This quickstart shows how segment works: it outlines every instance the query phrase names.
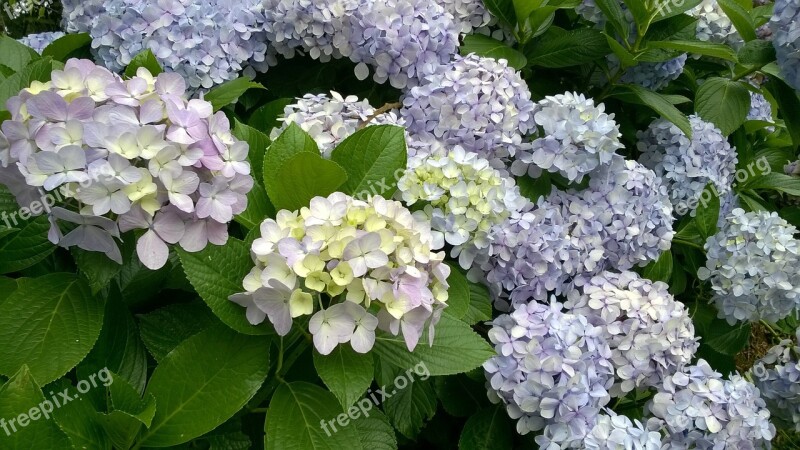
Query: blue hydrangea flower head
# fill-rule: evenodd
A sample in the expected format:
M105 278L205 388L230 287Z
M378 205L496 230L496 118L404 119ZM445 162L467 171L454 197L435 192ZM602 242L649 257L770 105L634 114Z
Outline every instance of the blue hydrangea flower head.
M765 356L758 360L750 370L749 374L765 400L775 422L787 428L800 432L800 362L798 358L800 351L798 344L800 337L793 342L786 339L770 349ZM795 334L800 334L800 327Z
M324 62L334 59L351 56L351 49L349 40L350 18L360 6L359 0L264 0L265 26L268 40L277 52L287 58L292 58L297 51Z
M47 32L31 34L17 40L21 43L31 48L41 54L44 49L53 42L61 37L65 36L65 33L58 31L60 32Z
M788 84L796 89L800 90L800 2L796 0L775 0L773 14L769 23L772 34L773 45L776 50L778 64L781 68L781 72Z
M682 54L677 57L663 62L643 62L626 70L621 79L623 83L635 84L654 91L658 91L664 88L672 81L676 79L682 74L687 58L687 54Z

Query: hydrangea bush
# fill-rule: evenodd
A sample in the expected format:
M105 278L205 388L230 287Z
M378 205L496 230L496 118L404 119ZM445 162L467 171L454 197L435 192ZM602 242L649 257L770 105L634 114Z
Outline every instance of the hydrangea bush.
M626 449L800 449L799 280L797 227L800 223L800 139L797 0L670 2L623 1L427 0L160 0L66 1L62 4L14 2L5 12L0 54L0 448L135 450L150 448L263 449Z

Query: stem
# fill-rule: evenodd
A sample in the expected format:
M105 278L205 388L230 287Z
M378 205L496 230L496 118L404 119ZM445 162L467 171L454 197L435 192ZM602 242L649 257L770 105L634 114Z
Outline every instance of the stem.
M732 81L737 81L741 79L762 69L764 65L758 65L760 66L753 67L738 75L735 75L732 79Z
M684 240L676 237L674 237L673 240L674 243L678 243L684 245L696 248L702 251L705 251L704 247L700 245L693 242Z
M609 81L609 82L597 98L597 102L598 102L604 99L608 96L610 92L619 80L623 75L625 70L620 66L620 67L615 74Z
M391 103L388 103L377 109L372 115L368 116L364 122L359 125L358 130L365 128L370 122L380 115L389 111L393 109L397 109L403 106L401 102L395 102Z
M276 367L275 374L276 379L281 382L285 382L282 377L280 373L282 369L284 360L284 338L281 336L280 340L278 360Z
M774 336L779 337L781 336L770 324L763 320L761 320L760 323L763 326Z

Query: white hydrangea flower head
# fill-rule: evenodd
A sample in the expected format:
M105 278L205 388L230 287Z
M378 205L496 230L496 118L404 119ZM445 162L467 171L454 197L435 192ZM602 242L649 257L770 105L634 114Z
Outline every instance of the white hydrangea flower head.
M433 253L443 244L436 241L427 222L418 221L401 203L374 196L365 201L355 199L342 193L334 193L326 197L314 197L309 206L293 212L281 209L275 219L266 219L260 226L261 235L253 242L251 250L255 266L242 282L245 292L231 296L230 300L246 308L247 319L254 325L269 319L281 337L290 331L294 317L311 316L309 327L316 348L322 354L328 354L339 344L349 342L355 351L366 354L374 344L376 326L395 335L402 335L410 352L415 348L425 331L432 343L434 329L448 298L449 266L443 262L444 252ZM330 299L329 303L320 298L321 293Z
M602 165L610 163L617 150L624 147L619 140L621 134L612 114L606 114L604 104L596 105L592 99L588 99L582 94L569 92L547 97L536 104L533 118L536 126L540 127L542 137L533 141L532 148L521 151L512 165L511 171L516 175L528 174L537 178L542 169L554 173L559 173L570 181L580 182L584 176Z
M729 380L722 379L721 375L713 370L702 358L696 365L690 366L666 379L653 399L648 403L647 408L655 417L664 421L667 434L665 441L667 448L709 450L727 448L741 448L754 449L769 448L769 443L775 435L775 427L769 422L770 413L757 388L739 375L732 375Z
M795 235L798 230L777 214L764 211L750 212L737 208L732 211L722 228L716 235L709 237L704 246L707 253L707 266L699 268L698 277L702 280L710 280L720 318L724 318L731 324L741 321L752 321L765 320L773 322L784 318L800 305L800 274L797 270L800 260L800 251Z
M760 391L772 415L772 419L786 428L800 431L800 350L800 337L796 337L795 343L788 339L771 348L765 356L758 360L750 370L749 374ZM800 334L799 327L796 334Z
M676 126L665 119L658 119L651 124L648 129L637 134L639 140L637 146L641 154L639 161L658 175L666 186L676 213L682 215L689 211L694 216L700 196L710 181L720 195L726 195L731 189L735 175L736 165L738 160L735 148L730 145L717 127L692 114L689 118L692 129L691 140Z
M490 243L489 234L492 227L502 223L514 213L521 210L528 202L520 193L512 178L504 176L490 166L489 162L474 153L468 153L456 146L447 156L413 157L409 159L407 172L398 182L398 191L396 197L409 206L425 205L414 214L422 220L429 221L434 232L442 234L445 242L453 247L451 254L464 269L470 269L477 255L488 251Z
M727 15L723 10L717 0L703 0L699 5L688 11L688 14L698 19L696 30L696 38L702 41L720 44L727 44L737 50L744 45L744 41Z
M270 137L273 141L287 128L290 123L295 123L310 135L318 145L323 155L328 156L336 146L363 126L378 125L391 125L404 126L403 122L394 111L388 111L372 117L376 111L366 100L361 100L356 96L345 96L333 91L329 95L323 94L308 94L301 98L296 99L296 102L285 107L283 117L279 119L283 124L270 132Z
M534 108L529 89L518 73L503 60L499 61L470 54L465 57L456 57L454 61L439 67L436 73L427 77L420 85L409 90L402 99L404 105L400 112L406 123L409 134L416 140L439 140L447 146L460 146L469 152L477 153L497 167L508 162L520 149L531 144L522 142L524 137L536 131L533 118Z
M517 421L517 431L521 434L544 429L547 436L549 429L555 431L565 427L568 434L557 439L568 446L577 443L588 435L594 427L601 409L611 400L608 390L614 382L610 348L603 338L603 330L590 324L584 316L563 311L562 306L553 299L549 305L535 302L517 305L510 314L501 315L492 322L493 327L488 334L497 354L484 364L490 400L505 404L509 416Z
M616 375L615 384L611 391L612 396L621 396L638 388L659 386L664 379L690 363L699 345L691 318L683 304L674 299L665 283L644 279L634 272L604 272L594 277L579 276L564 293L566 300L564 305L571 313L585 316L591 324L601 328L613 354L611 359Z
M264 0L265 26L268 41L280 55L290 59L298 52L308 55L323 62L349 56L351 52L349 39L350 19L360 5L359 0Z
M30 34L17 40L19 42L31 48L40 54L45 48L56 40L66 35L65 33L59 31L55 32L46 32L34 34Z
M786 82L794 88L800 90L800 40L798 36L800 32L800 3L796 0L775 0L773 14L770 20L769 25L772 35L773 46L776 50L777 61Z
M589 450L659 450L663 447L661 429L664 425L660 420L652 418L643 423L638 420L631 421L628 417L614 413L611 409L606 409L603 414L599 415L592 431L587 435L582 448Z

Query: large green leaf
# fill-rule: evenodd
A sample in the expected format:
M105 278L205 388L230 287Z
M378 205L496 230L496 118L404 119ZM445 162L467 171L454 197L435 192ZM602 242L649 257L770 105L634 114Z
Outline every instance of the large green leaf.
M397 450L398 446L394 430L386 417L379 409L375 408L367 412L369 416L361 416L352 422L358 432L363 450Z
M103 302L92 295L86 283L74 274L56 273L33 279L20 279L18 288L0 307L0 372L10 376L26 363L37 382L46 384L62 376L80 362L91 350L100 333L103 321Z
M76 247L72 247L71 252L79 271L88 281L93 293L97 293L108 287L111 281L119 274L123 266L111 260L104 253L87 251Z
M780 114L786 124L786 127L791 137L793 146L796 150L800 145L800 100L796 91L789 86L781 79L772 75L766 83L767 88L778 103Z
M600 31L588 28L581 28L565 32L553 32L554 26L542 36L540 42L532 47L531 51L526 51L529 65L551 68L559 68L579 65L591 62L604 56L611 52L605 37Z
M267 412L265 426L265 450L334 450L347 449L358 450L362 448L356 427L349 426L350 418L344 412L334 396L318 386L304 382L282 383L274 393Z
M779 173L770 173L768 174L751 177L741 186L741 189L757 189L772 190L788 194L794 196L800 196L800 179L787 175Z
M234 217L235 221L249 229L257 229L266 217L274 217L276 212L274 207L270 201L265 189L255 180L253 187L247 195L247 208L240 214Z
M487 287L481 284L469 282L470 292L470 305L462 320L469 325L473 325L480 322L491 320L492 312L492 301Z
M674 124L690 138L692 135L692 129L688 118L682 113L664 96L637 85L621 85L611 94L616 97L621 97L625 98L629 95L633 95L635 99L638 99L638 103L647 106L661 116Z
M239 77L239 78L225 82L215 87L205 94L204 99L212 104L214 111L217 111L225 106L235 102L247 91L251 89L265 89L264 86L246 77Z
M748 89L740 82L732 81L724 78L714 77L706 80L698 89L695 100L695 108L701 118L716 125L725 136L729 135L745 122L750 106L750 95Z
M233 135L239 139L248 143L249 150L248 153L248 159L251 165L251 174L258 183L263 184L263 174L264 156L270 144L270 140L268 136L257 129L236 120L233 131Z
M297 210L304 206L308 206L312 198L319 196L325 197L341 188L348 180L347 173L343 167L332 161L323 158L319 155L308 152L302 152L285 161L278 173L273 189L267 189L268 196L277 209Z
M46 391L56 393L67 391L72 400L68 402L61 402L60 406L54 409L53 416L60 429L67 434L75 449L105 450L110 448L111 443L98 419L96 406L91 399L91 395L95 389L99 393L105 390L104 384L108 383L99 379L98 375L92 374L94 382L88 395L81 395L75 386L68 379L63 378L48 385ZM86 378L80 377L79 380L90 381ZM110 380L103 375L103 379Z
M519 70L523 69L527 64L527 59L524 54L502 42L485 35L477 34L464 36L464 42L459 50L462 55L467 55L473 53L483 57L492 58L498 60L503 59L507 61L509 66Z
M490 405L488 398L485 394L485 386L483 381L476 381L463 374L459 374L451 376L434 378L434 386L438 397L441 402L444 409L447 413L455 417L467 417L471 415L476 411L482 408Z
M696 216L695 221L700 235L704 240L713 235L716 234L720 211L720 199L718 194L712 183L709 183L701 195L699 204L696 209Z
M510 450L512 447L513 425L504 409L501 405L495 405L479 411L469 418L464 426L458 445L459 450Z
M36 59L28 65L4 80L0 84L0 112L7 111L6 107L6 103L8 99L19 94L22 89L29 87L33 81L37 81L44 82L49 81L53 70L63 68L63 64L48 57L40 59Z
M264 155L262 170L262 179L266 190L268 194L278 189L280 184L278 180L279 173L283 166L293 157L301 153L310 153L316 155L320 154L318 146L308 133L307 133L295 123L291 123L271 144L267 149Z
M43 260L55 250L55 246L48 240L47 235L50 225L46 216L39 216L32 220L24 221L20 220L17 224L12 223L12 226L20 230L1 237L0 240L0 273L6 273L15 272L29 267Z
M435 333L432 347L428 345L427 334L421 339L413 352L409 352L402 336L392 336L386 333L379 333L376 338L376 342L373 352L383 360L397 367L413 367L423 362L432 376L449 375L469 371L481 365L495 353L485 340L478 335L466 324L445 314L435 328Z
M217 322L213 314L203 302L198 301L189 303L171 304L139 317L140 321L140 332L142 340L149 351L156 361L160 361L183 341L205 329Z
M211 430L227 420L247 403L257 391L265 379L268 370L269 342L267 338L239 334L220 325L205 330L187 339L164 358L155 370L147 386L146 395L151 394L155 397L157 409L152 425L141 437L140 444L153 447L165 447L186 442Z
M153 394L148 394L143 398L139 393L123 379L116 374L112 374L113 383L108 386L108 393L109 413L96 415L98 420L116 448L128 449L143 427L150 427L156 411L156 403Z
M189 281L214 314L230 327L242 333L254 335L272 334L272 327L266 322L253 326L246 320L244 308L228 300L229 296L236 293L243 292L242 282L244 278L254 265L250 257L249 249L245 243L235 238L229 238L227 243L223 246L216 246L210 245L200 252L190 253L181 249L177 250L182 265Z
M373 381L373 357L368 354L360 354L356 352L348 345L339 345L328 355L324 356L315 351L313 357L314 365L319 376L332 393L336 396L344 409L346 409L355 403L367 390Z
M55 407L51 401L45 398L36 381L26 366L22 366L19 371L0 388L0 417L4 419L3 430L0 434L0 448L7 450L69 449L73 448L68 436L60 430L55 421L50 420ZM21 415L25 416L24 422L26 426L21 426L19 419ZM39 414L29 415L32 410L38 410ZM7 419L16 419L14 423L9 423ZM48 408L51 412L44 413Z
M0 57L3 65L16 72L23 70L31 62L39 59L41 57L34 50L20 43L14 39L3 34L0 38Z
M358 198L365 198L370 195L380 195L388 199L394 194L399 176L403 174L406 168L407 154L404 129L396 126L384 125L366 127L350 136L334 149L331 155L331 159L342 167L347 173L347 180L342 186L342 191Z
M463 319L469 308L471 300L470 297L470 287L469 282L461 271L460 267L455 264L449 263L451 269L447 282L449 284L447 306L445 312L453 317L457 319Z
M716 44L702 41L680 40L673 40L671 41L652 41L648 43L648 47L672 50L719 58L729 61L735 62L737 61L735 52L729 46L721 44Z
M135 76L138 68L142 67L146 69L154 76L156 76L164 71L163 70L158 61L150 49L146 49L135 56L127 67L124 73L126 77L131 78Z
M88 33L78 33L76 34L67 34L57 39L47 46L42 52L42 56L50 56L54 59L62 62L66 62L70 55L82 48L90 46L91 38Z
M431 379L414 378L414 372L408 375L400 369L390 371L392 376L377 380L382 384L382 389L385 400L383 404L384 411L398 432L411 439L415 438L428 420L432 419L436 412L437 404L437 399Z
M499 19L499 21L508 27L513 28L517 25L517 18L513 0L482 0L485 6L493 16Z
M663 252L656 261L653 261L644 268L643 273L644 277L653 281L669 282L673 271L673 256L671 251L668 250Z

